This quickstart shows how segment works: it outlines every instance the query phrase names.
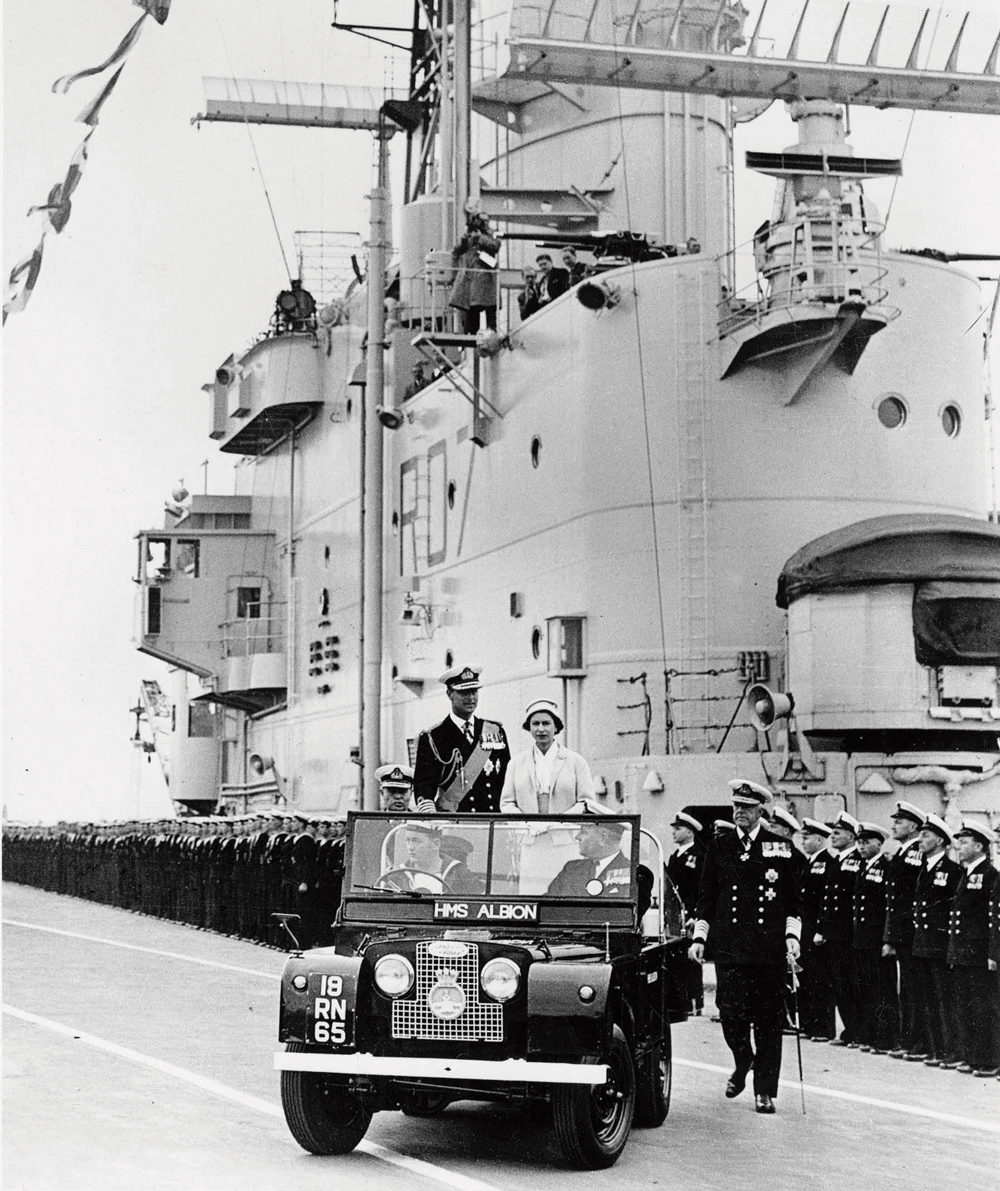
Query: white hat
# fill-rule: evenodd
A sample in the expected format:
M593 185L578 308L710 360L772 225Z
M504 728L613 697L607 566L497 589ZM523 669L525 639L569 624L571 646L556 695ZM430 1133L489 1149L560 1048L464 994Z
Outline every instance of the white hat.
M769 806L773 800L770 790L752 781L745 779L732 779L728 783L732 793L731 797L733 802L742 805L765 807Z

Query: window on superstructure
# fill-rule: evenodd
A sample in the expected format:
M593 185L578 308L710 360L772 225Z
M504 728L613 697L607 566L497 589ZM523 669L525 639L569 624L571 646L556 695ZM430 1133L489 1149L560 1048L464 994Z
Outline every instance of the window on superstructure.
M200 564L200 544L198 539L179 539L176 544L175 561L175 569L179 572L187 575L192 578L199 578Z
M156 581L169 577L171 566L171 539L148 538L146 546L145 573L147 581Z
M243 587L237 588L237 619L258 619L261 615L261 587Z
M888 429L895 429L900 427L905 423L907 414L906 406L902 398L895 394L890 394L883 397L879 402L877 408L877 415L881 424Z
M212 738L215 734L215 717L208 702L195 702L189 703L188 728L188 736L194 738Z

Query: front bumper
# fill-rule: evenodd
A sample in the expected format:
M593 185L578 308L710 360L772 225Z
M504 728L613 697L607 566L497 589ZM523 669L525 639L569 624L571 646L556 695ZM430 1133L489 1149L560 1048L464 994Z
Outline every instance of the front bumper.
M366 1053L332 1054L291 1051L274 1053L275 1070L389 1077L443 1079L466 1081L600 1085L608 1080L607 1064L587 1065L551 1062L531 1062L521 1059L508 1059L499 1061L378 1056Z

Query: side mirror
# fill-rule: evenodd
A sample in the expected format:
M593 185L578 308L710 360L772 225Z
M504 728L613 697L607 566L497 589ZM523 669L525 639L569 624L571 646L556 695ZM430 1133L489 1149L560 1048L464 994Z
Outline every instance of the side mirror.
M294 923L296 924L301 923L301 916L294 913L288 913L272 912L270 916L271 921L279 925L288 935L291 938L294 951L301 953L302 951L301 945L293 932L290 924Z

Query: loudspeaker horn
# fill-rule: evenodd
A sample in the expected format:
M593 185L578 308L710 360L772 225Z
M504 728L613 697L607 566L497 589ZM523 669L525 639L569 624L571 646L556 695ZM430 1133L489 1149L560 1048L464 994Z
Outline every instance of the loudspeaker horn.
M755 684L747 691L747 700L750 722L757 730L766 731L779 719L789 718L794 708L794 698L790 692L784 693L772 692L765 684Z

